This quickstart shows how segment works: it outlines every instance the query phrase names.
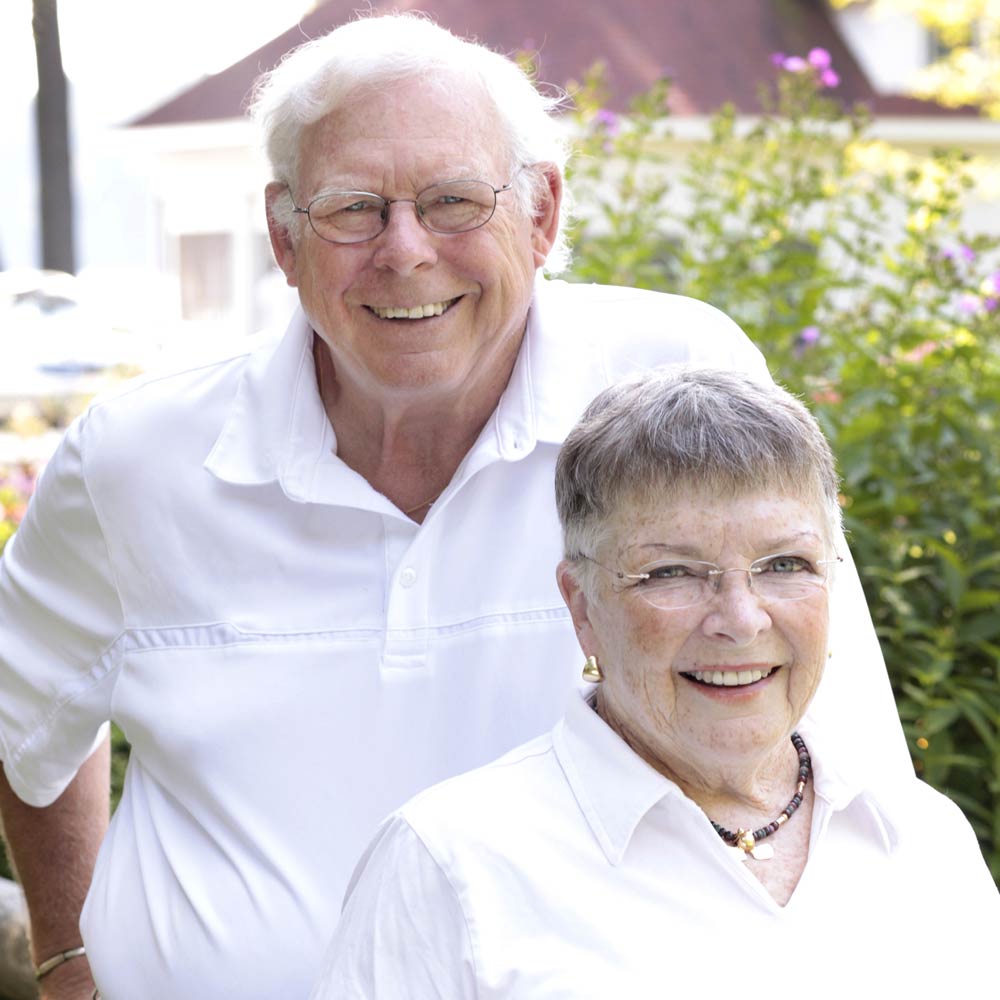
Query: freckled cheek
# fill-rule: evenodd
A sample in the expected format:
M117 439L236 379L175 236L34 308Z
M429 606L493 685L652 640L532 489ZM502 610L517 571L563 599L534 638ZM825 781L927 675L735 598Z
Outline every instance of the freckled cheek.
M793 689L794 693L798 700L806 701L812 697L822 678L828 659L828 615L824 607L800 623L795 650L797 670L793 672L792 679L797 682Z
M633 635L632 651L627 668L630 674L630 686L645 700L649 698L662 707L664 700L673 701L676 679L673 669L677 654L683 643L683 637L673 630L666 631L660 628L635 631Z

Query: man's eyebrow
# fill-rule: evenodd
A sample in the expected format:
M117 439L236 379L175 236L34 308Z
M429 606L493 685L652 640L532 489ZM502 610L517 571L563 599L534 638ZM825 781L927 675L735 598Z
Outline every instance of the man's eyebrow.
M416 193L439 184L453 181L472 180L487 180L486 175L482 167L465 165L450 166L442 172L437 173L418 188ZM337 191L355 191L373 193L380 193L373 188L379 186L368 180L358 180L357 175L346 174L339 176L334 175L333 180L324 180L317 188L317 193L320 194ZM508 183L506 177L502 183Z

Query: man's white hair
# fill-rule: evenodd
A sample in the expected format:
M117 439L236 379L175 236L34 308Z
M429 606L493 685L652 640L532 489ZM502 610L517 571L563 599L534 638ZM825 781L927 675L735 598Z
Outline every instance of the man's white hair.
M454 93L455 85L481 91L495 110L495 122L505 143L509 175L494 183L512 182L518 210L530 215L548 185L541 172L517 169L535 163L553 163L562 175L568 156L568 145L554 116L562 97L542 94L517 62L474 42L461 39L422 15L410 13L361 17L290 51L276 68L257 79L249 110L261 137L275 180L295 189L298 174L302 129L320 120L357 95L401 80L418 79L440 87L443 93ZM547 271L560 271L569 262L565 234L566 198L557 238L546 265ZM277 223L289 227L293 220L291 196L281 199L274 208Z

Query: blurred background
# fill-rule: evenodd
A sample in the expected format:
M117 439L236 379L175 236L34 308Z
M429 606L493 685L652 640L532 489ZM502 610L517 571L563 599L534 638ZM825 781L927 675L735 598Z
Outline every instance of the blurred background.
M9 413L14 397L86 389L110 360L129 365L182 362L188 351L284 324L292 299L270 260L261 192L267 178L241 110L253 78L295 44L351 17L355 3L258 0L179 0L169 5L130 0L54 0L5 0L0 10L3 157L0 168L0 305L18 307L3 314L0 404ZM1000 156L999 126L972 108L951 112L939 104L906 100L922 72L956 47L922 8L964 8L978 45L989 35L980 24L990 16L991 0L938 3L828 3L823 0L713 0L646 3L563 2L494 4L477 0L391 4L428 10L447 26L504 50L533 53L541 79L560 87L583 79L596 60L604 61L609 107L617 112L664 73L674 79L672 107L677 151L706 132L707 116L728 100L747 116L757 111L756 92L770 54L822 47L833 55L843 101L865 100L875 116L877 133L904 149L956 144L990 161ZM1000 229L997 184L987 183L968 208L979 226ZM75 280L39 277L39 268L74 273Z
M917 772L957 801L973 823L994 876L1000 884L1000 116L1000 0L553 0L403 0L371 9L423 10L454 31L526 60L545 84L566 92L564 124L576 148L569 179L578 204L570 280L634 285L702 297L729 313L762 348L777 379L808 399L829 436L842 470L845 517ZM269 255L262 195L268 174L242 110L254 79L294 46L352 18L357 0L58 0L2 0L0 27L0 552L16 530L39 474L67 424L98 391L133 374L186 365L199 355L244 350L251 336L282 332L295 300ZM34 997L17 889L0 879L0 999ZM118 794L129 748L116 731L113 801ZM0 876L10 875L0 846Z
M1000 575L995 532L1000 519L1000 332L1000 0L578 0L400 0L371 10L424 10L448 28L529 62L542 82L566 94L564 123L577 149L569 178L579 205L571 279L645 286L703 297L729 312L764 350L777 377L809 397L833 442L845 476L845 512L918 770L958 800L970 815L1000 876ZM243 111L254 80L293 47L354 17L356 0L3 0L0 20L0 551L16 529L36 479L69 420L105 385L141 372L183 366L199 355L244 349L250 336L281 332L296 301L270 257L262 194L269 175Z

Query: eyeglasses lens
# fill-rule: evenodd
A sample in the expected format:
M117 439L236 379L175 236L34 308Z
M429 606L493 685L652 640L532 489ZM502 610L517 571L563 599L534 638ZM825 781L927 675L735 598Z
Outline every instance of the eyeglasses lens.
M665 609L679 609L693 606L709 601L721 586L723 576L734 571L748 576L751 589L759 597L766 600L791 601L807 598L825 585L827 578L827 566L823 560L812 560L796 555L767 556L754 562L749 569L721 569L713 564L695 561L676 561L662 562L642 567L637 574L646 577L635 584L640 595L652 605Z
M417 215L424 227L436 233L452 234L470 231L483 225L492 217L496 204L496 193L490 184L478 181L450 181L422 190L415 200ZM322 239L336 243L364 242L377 236L386 228L392 203L366 192L330 192L313 200L308 207L309 223Z

